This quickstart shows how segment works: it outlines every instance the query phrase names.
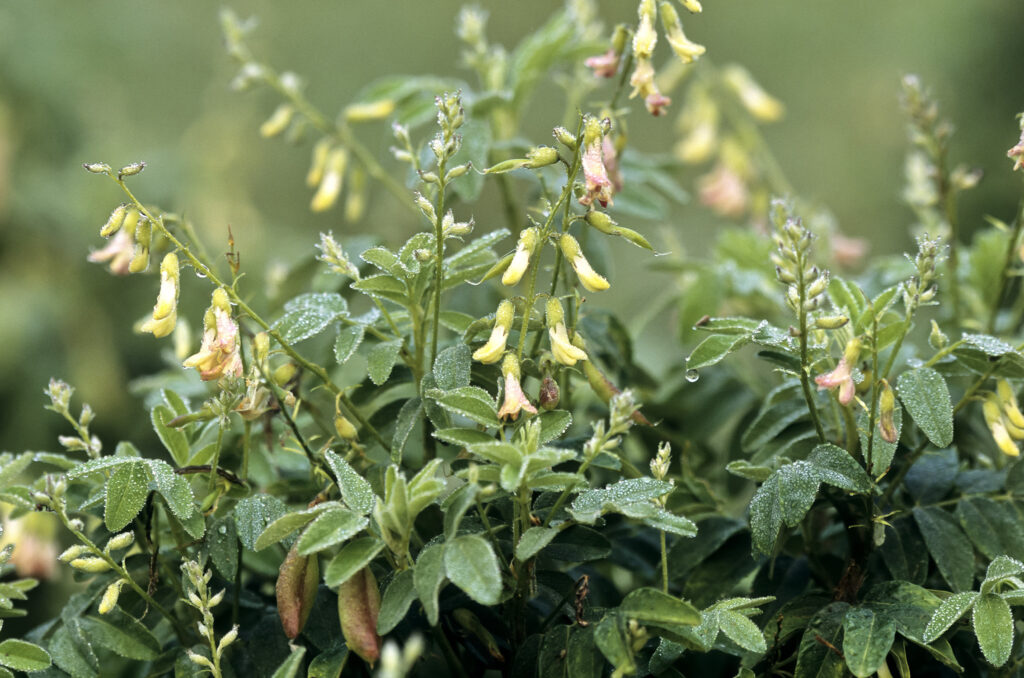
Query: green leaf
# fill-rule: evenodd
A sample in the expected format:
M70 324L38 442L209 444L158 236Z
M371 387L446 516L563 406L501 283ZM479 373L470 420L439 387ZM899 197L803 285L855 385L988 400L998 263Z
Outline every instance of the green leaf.
M801 639L798 651L794 678L841 678L845 675L846 669L842 656L837 652L842 644L841 640L844 617L850 606L843 602L835 602L818 611L812 618Z
M298 675L302 665L302 661L307 648L299 646L293 648L289 655L278 667L270 678L294 678Z
M913 515L931 555L943 577L955 592L970 590L974 577L974 553L970 542L964 534L959 525L950 513L938 507L914 507Z
M750 520L754 549L765 554L770 554L774 548L782 522L791 527L797 525L814 503L820 483L818 469L807 461L798 461L780 468L758 489L750 503Z
M972 590L960 593L956 593L943 600L924 630L923 641L930 643L943 634L975 605L981 594Z
M345 364L355 353L359 346L362 342L365 334L365 325L360 323L344 327L340 330L336 341L334 349L336 361L341 365Z
M607 615L596 626L594 632L594 642L615 669L618 675L632 675L637 670L633 652L626 632L624 620L621 616L613 613Z
M632 590L623 600L619 608L620 613L629 618L638 620L642 624L695 626L701 623L702 619L699 611L689 603L664 593L658 589L647 587Z
M0 643L0 664L15 670L30 672L44 670L52 664L51 659L46 650L32 643L16 639L7 639Z
M116 466L138 462L137 456L126 456L108 455L96 459L92 459L84 463L78 465L66 472L65 477L70 480L74 480L95 472Z
M1002 666L1008 660L1013 643L1014 623L1010 608L1006 601L996 594L986 593L980 596L973 609L973 623L974 631L983 654L988 662L997 667Z
M468 346L460 343L440 351L434 364L433 371L437 386L440 390L450 390L455 388L466 387L470 385L471 356L472 352Z
M253 550L259 551L279 542L314 520L323 512L337 505L337 502L330 502L309 508L284 514L269 524L260 534L254 543Z
M285 304L283 316L273 324L273 329L278 331L286 343L293 344L312 337L320 333L339 317L348 314L347 303L341 295L336 293L307 293L294 298Z
M72 634L77 631L66 623L57 628L49 639L48 650L56 666L74 678L98 678L99 674L97 670L98 662L90 648L79 646L84 644L84 640L77 643ZM77 626L77 620L73 620L72 624Z
M686 365L688 369L698 370L716 364L733 352L748 344L751 340L749 335L722 335L716 334L705 338L694 350L687 359Z
M346 509L338 508L326 511L316 518L305 530L297 543L299 555L305 556L324 550L349 539L364 529L369 522L368 518Z
M530 527L520 538L519 542L516 546L516 557L521 561L525 561L533 557L552 541L558 534L558 530L554 528L538 527Z
M821 481L843 490L864 494L870 494L874 488L871 480L863 468L847 451L832 444L817 445L807 459L817 470Z
M697 526L690 520L683 516L676 515L660 507L655 507L651 513L641 519L645 525L663 531L683 537L694 537L697 533Z
M894 641L896 629L895 623L887 617L876 613L868 607L857 607L847 611L843 621L843 651L847 665L852 673L859 678L867 678L875 674L884 661Z
M211 527L210 533L207 537L206 542L211 560L218 571L227 581L233 582L237 574L238 564L238 540L235 522L230 514L217 520Z
M771 404L766 403L742 436L740 441L743 451L750 453L757 452L791 424L807 415L807 405L803 400L790 399Z
M441 543L435 543L427 546L420 552L414 571L414 586L431 626L436 626L439 619L439 607L438 596L446 577L444 562L444 551L445 545Z
M234 512L238 537L244 547L250 550L255 550L256 541L268 525L272 523L287 512L287 507L281 500L274 496L265 494L257 494L241 500L236 506Z
M985 582L993 582L1006 577L1016 576L1024 573L1024 564L1008 556L1002 555L993 559L986 570Z
M401 622L417 595L414 585L414 571L410 569L397 572L385 591L380 604L379 615L377 621L377 633L383 636L387 634Z
M379 343L371 349L367 358L368 373L369 377L374 384L379 386L387 381L397 361L402 344L401 340L395 340Z
M944 379L934 369L922 367L903 373L898 380L898 391L900 399L910 415L931 442L939 448L950 446L953 439L953 410L948 388Z
M353 510L365 515L372 511L376 503L376 496L368 481L356 472L349 463L333 451L329 450L325 454L325 458L338 480L343 500Z
M418 397L413 397L406 401L399 412L396 422L391 447L391 459L393 463L401 463L402 453L410 435L415 427L423 418L422 400Z
M179 467L187 464L190 456L190 448L187 436L184 430L167 426L166 422L171 421L176 415L167 405L157 405L151 411L151 420L154 430L175 463Z
M1005 553L1005 549L999 537L997 526L993 525L974 503L967 499L962 499L957 502L955 514L961 527L965 533L981 553L990 558L995 558L1001 554Z
M340 678L348 659L349 653L348 648L343 645L335 645L315 657L310 663L307 674L307 678Z
M188 520L196 510L195 501L191 486L184 477L175 473L171 466L162 460L152 459L146 459L145 462L148 466L158 491L176 517L182 520Z
M351 284L352 288L360 291L372 297L386 299L405 306L409 303L405 283L386 273L361 279Z
M122 529L137 516L145 504L149 489L150 474L145 463L140 461L117 467L106 482L106 495L104 517L105 525L109 531L116 532Z
M591 524L605 512L616 512L635 517L644 517L651 514L654 507L650 500L658 498L673 490L672 484L652 478L644 477L632 479L621 480L603 489L587 490L576 496L569 511L578 522ZM650 506L649 510L638 512L639 506Z
M384 547L384 543L374 537L361 537L351 541L343 547L328 565L324 573L324 580L328 587L335 587L344 583L371 562Z
M730 610L720 610L717 615L721 631L731 640L748 651L760 654L768 650L763 633L749 618L741 613Z
M569 428L572 423L572 416L568 411L562 410L553 410L555 411L542 412L539 417L540 425L539 444L545 444L560 437Z
M80 620L83 632L90 640L125 658L141 661L153 661L159 656L161 648L159 641L143 624L116 607L101 618L94 616L86 616Z
M448 429L434 430L433 436L445 443L462 447L467 448L475 444L495 442L494 436L485 432L476 429L454 428L446 428Z
M499 601L502 587L499 565L490 543L478 535L462 535L448 542L445 547L444 560L445 570L450 581L464 591L475 601L483 605L495 605Z
M467 510L475 503L479 488L476 484L468 483L448 496L441 506L444 513L444 535L446 540L452 540L457 534L458 528Z
M468 418L477 423L493 428L498 428L501 424L497 416L497 409L493 398L481 388L473 386L468 386L445 391L438 389L431 389L426 392L426 396L437 402L441 407L448 411Z

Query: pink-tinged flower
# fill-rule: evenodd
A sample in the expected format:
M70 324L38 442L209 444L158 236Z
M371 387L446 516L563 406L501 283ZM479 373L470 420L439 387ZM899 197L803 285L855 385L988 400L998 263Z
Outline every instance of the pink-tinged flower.
M667 107L671 104L671 98L664 95L659 91L655 90L645 97L645 105L649 113L656 117L662 115Z
M1024 168L1024 125L1022 125L1022 130L1021 137L1018 143L1007 152L1007 156L1014 160L1013 170L1015 171Z
M582 205L589 206L596 199L604 208L612 204L612 191L613 187L604 163L603 146L604 131L602 122L594 117L588 117L585 125L584 138L584 148L582 163L586 186L586 194L578 200Z
M816 376L815 381L819 390L826 389L830 390L838 388L838 401L845 406L852 402L855 391L855 385L852 375L852 370L859 357L860 351L860 341L855 338L848 342L842 358L836 367L832 371Z
M9 562L13 565L18 576L42 579L52 579L56 573L58 550L54 533L55 529L51 514L33 512L12 520L4 519L0 531L0 550L13 543L14 548Z
M194 367L199 371L201 379L205 381L215 380L227 376L238 377L242 376L242 365L239 349L239 326L231 317L228 295L221 287L213 292L211 307L207 310L204 322L205 328L200 351L186 359L183 364L186 367Z
M666 107L671 104L671 99L661 93L654 80L655 72L651 59L638 56L636 66L630 80L633 89L629 97L643 96L648 112L656 116L661 115Z
M606 53L588 58L584 61L585 66L592 69L595 77L604 78L612 78L617 72L621 55L616 52L614 48L610 48Z
M520 369L518 360L513 353L508 353L503 360L502 371L504 376L505 394L504 402L498 413L499 418L516 420L521 410L533 414L537 414L537 409L530 402L522 390L520 382Z
M135 252L135 245L133 233L127 229L122 229L113 236L102 249L92 251L87 258L90 262L97 263L110 262L109 267L110 272L116 275L126 275L130 273L129 267Z
M848 268L856 267L861 261L866 254L869 248L868 240L861 238L853 238L837 233L831 236L832 253L837 263L841 266Z
M618 158L618 151L615 144L610 135L606 135L603 139L602 144L602 148L605 167L614 192L620 192L624 184L620 169Z
M723 164L719 164L709 173L704 175L698 179L698 190L701 203L721 215L730 218L741 218L745 213L749 204L749 192L745 182L738 174Z

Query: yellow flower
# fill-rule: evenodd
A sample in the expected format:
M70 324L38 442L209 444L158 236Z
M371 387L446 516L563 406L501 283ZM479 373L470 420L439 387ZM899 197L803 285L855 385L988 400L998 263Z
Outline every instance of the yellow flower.
M757 119L763 122L770 122L778 120L784 112L783 105L763 89L746 70L739 66L732 65L726 68L723 73L723 79L735 92L748 112Z
M311 202L311 209L316 212L321 212L331 208L335 203L341 191L349 153L343 148L336 148L331 151L325 162L325 169L317 190Z
M510 301L504 300L499 304L496 314L495 324L488 341L473 353L473 359L485 364L491 364L497 362L504 352L508 337L514 318L514 306Z
M567 366L575 365L579 360L587 360L587 354L581 349L573 345L568 336L567 328L564 323L564 313L560 301L556 298L550 298L546 306L546 317L552 353L556 361Z
M983 405L983 414L987 425L999 449L1006 455L1015 457L1019 455L1019 449L1010 435L1006 425L1004 415L998 399L994 394L989 394Z
M174 330L176 323L176 310L179 292L179 263L175 252L169 252L163 259L161 265L161 283L156 304L152 313L152 317L144 322L139 329L144 332L149 332L158 338L167 336Z
M690 64L707 51L705 47L690 40L684 35L682 24L674 7L668 2L661 2L659 9L661 20L666 33L666 38L673 50L684 64Z
M515 253L511 263L502 276L502 284L512 286L518 283L525 273L529 265L530 259L538 241L537 228L532 227L523 230L520 235Z
M595 272L583 254L577 241L572 235L566 233L561 236L560 245L563 254L576 272L582 285L590 292L598 292L609 288L610 284L604 277Z

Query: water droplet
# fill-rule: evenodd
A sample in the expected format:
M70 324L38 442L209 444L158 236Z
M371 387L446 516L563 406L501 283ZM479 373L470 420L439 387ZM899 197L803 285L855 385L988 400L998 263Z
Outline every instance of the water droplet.
M688 382L693 383L698 381L700 376L698 371L694 369L690 369L685 373L685 377Z
M201 279L205 279L207 276L199 270L195 268L195 273L196 277Z
M227 533L227 529L225 525L221 525L218 530L218 532L222 535L228 534Z

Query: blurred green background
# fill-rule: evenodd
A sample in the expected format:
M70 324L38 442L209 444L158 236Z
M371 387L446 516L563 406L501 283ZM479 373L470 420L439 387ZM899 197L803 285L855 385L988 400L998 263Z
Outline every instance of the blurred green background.
M101 243L96 231L121 198L112 184L82 171L81 162L106 161L115 166L144 159L150 167L132 183L146 202L189 215L212 252L225 250L228 225L232 228L251 287L260 286L266 265L308 255L319 231L371 232L394 243L417 227L386 192L375 187L368 215L357 226L343 223L340 208L317 216L307 210L310 194L303 184L309 148L259 138L256 129L278 102L266 91L238 95L228 87L237 67L223 52L215 4L205 2L36 1L0 3L0 445L11 450L54 448L60 421L42 410L42 390L50 376L65 378L99 413L95 430L110 444L121 438L147 439L147 412L124 388L134 378L160 369L166 344L129 332L133 322L150 311L157 286L153 277L116 278L84 257ZM688 36L708 46L711 59L740 62L788 107L785 119L764 131L797 191L834 209L844 233L869 238L873 252L890 253L907 247L911 214L900 202L906 124L898 105L899 79L907 71L920 74L958 125L953 158L985 170L983 185L965 198L962 211L966 231L982 226L986 213L1010 220L1020 186L1004 153L1018 138L1014 115L1024 108L1024 3L1007 0L936 0L894 3L835 0L707 0L704 15L685 19ZM238 14L260 18L250 44L260 58L282 70L293 70L306 78L309 97L323 110L333 114L369 82L382 75L436 73L473 79L459 64L460 46L452 30L460 2L313 1L288 3L259 0L233 5ZM557 7L551 0L480 3L490 13L489 36L510 47ZM675 210L666 224L637 224L649 233L672 228L692 255L713 237L722 220L695 204ZM616 262L619 282L601 300L631 316L661 279L622 273L651 261L637 251ZM674 115L654 120L638 112L631 117L631 144L657 151L672 144ZM653 324L644 362L677 361L684 350L672 341L670 318ZM541 143L562 113L561 93L553 86L551 102L538 96L528 131ZM361 128L361 137L396 173L400 171L385 151L391 140L385 124ZM197 323L209 292L194 280L185 282L182 311ZM635 1L600 1L607 23L634 20ZM498 203L487 194L471 209L482 229L499 223Z

